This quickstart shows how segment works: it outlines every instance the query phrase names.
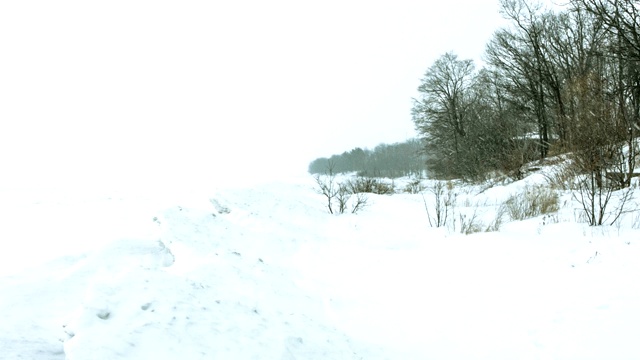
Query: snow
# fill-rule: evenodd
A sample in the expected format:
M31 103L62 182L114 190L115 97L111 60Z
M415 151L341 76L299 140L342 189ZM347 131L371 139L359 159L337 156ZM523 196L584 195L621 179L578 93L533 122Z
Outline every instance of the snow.
M553 218L542 216L521 221L505 221L499 231L464 235L452 228L430 228L421 194L370 195L370 205L358 214L329 215L322 196L315 192L312 177L240 186L226 186L210 189L175 188L140 192L29 190L3 189L0 193L0 237L5 245L0 255L0 357L10 359L279 359L629 359L640 358L640 286L640 246L634 212L626 216L620 226L591 227L577 221L578 204L566 193L561 196L561 209ZM478 211L482 220L491 221L498 205L509 197L545 180L535 173L523 181L487 187L457 184L459 211Z

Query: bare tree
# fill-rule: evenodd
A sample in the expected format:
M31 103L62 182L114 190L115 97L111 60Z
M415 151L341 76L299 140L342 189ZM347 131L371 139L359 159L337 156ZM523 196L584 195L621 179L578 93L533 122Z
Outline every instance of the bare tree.
M420 99L414 101L413 114L413 120L418 131L425 141L427 153L431 155L432 171L446 171L458 176L464 174L463 163L465 147L463 141L466 135L469 117L469 90L472 85L473 79L474 66L472 60L460 60L454 53L447 53L439 58L427 71L418 90L421 95Z
M318 193L324 196L326 200L326 205L327 209L330 214L344 214L349 208L349 204L351 204L351 213L355 214L364 209L369 204L367 195L363 193L354 191L353 183L348 180L340 182L336 181L336 176L334 172L334 162L328 161L326 170L323 175L316 175L314 178L316 182Z
M626 128L625 140L628 150L619 154L622 164L618 172L624 175L621 180L623 186L630 186L636 163L636 159L638 152L636 139L640 130L640 4L633 0L572 0L571 2L574 12L585 11L602 23L608 37L602 41L602 48L597 53L599 66L608 65L609 69L607 76L609 83L609 91L615 99L617 116L624 121Z
M334 214L333 202L338 195L340 191L340 186L336 182L334 171L334 164L332 161L328 161L326 170L323 175L316 175L314 178L316 182L318 188L318 192L326 198L327 204L327 209L330 214Z
M613 34L620 40L620 49L622 54L628 58L640 62L640 6L636 0L571 0L574 9L584 9L595 16L606 24L608 31Z
M574 185L574 196L580 203L588 223L592 225L600 225L609 220L613 224L624 210L624 206L631 195L632 188L628 188L620 194L615 192L624 187L625 182L616 177L609 176L609 171L619 163L619 157L624 151L625 124L621 122L616 109L614 99L607 93L606 80L600 73L595 72L580 79L575 79L571 85L578 111L576 116L580 119L575 131L575 149L573 153L574 168L577 175ZM614 209L609 208L616 193L617 201Z
M540 158L544 159L548 154L551 136L551 122L549 110L552 98L549 94L546 84L549 79L554 79L554 71L543 46L545 33L547 29L547 16L541 13L541 4L531 4L525 0L500 0L501 12L504 17L512 22L512 29L502 29L496 32L487 47L487 57L489 64L498 69L509 81L507 88L511 94L512 101L517 102L525 118L531 118L535 123L538 136Z
M427 200L424 194L422 194L423 200L430 227L439 227L446 226L450 217L454 216L454 211L457 195L454 190L452 182L449 182L438 181L428 188L428 191L434 196L431 205Z
M362 210L369 205L369 200L366 194L364 193L356 193L352 195L351 206L351 213L355 214Z

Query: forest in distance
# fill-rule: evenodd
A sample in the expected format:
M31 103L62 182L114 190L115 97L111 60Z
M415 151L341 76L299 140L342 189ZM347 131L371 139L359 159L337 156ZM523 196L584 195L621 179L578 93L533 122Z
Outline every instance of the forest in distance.
M322 157L314 160L309 164L308 173L313 174L324 174L328 172L336 173L355 173L359 176L395 178L407 176L424 176L426 157L422 152L424 146L420 139L410 139L409 140L392 144L379 144L373 150L359 147L339 154L335 154L329 157Z
M472 60L459 58L455 53L445 53L428 67L421 81L412 109L412 118L419 138L392 145L380 145L372 150L357 148L339 155L313 160L309 166L310 174L324 173L330 165L333 172L356 172L362 176L395 177L426 173L432 178L480 180L498 172L516 180L523 178L528 163L561 154L571 157L576 173L587 174L598 187L628 187L634 174L638 152L637 138L640 132L640 8L634 0L570 0L560 9L547 9L540 2L525 0L500 0L500 13L509 23L497 30L486 45L484 66L478 69ZM615 178L612 184L604 184L602 180L613 173Z

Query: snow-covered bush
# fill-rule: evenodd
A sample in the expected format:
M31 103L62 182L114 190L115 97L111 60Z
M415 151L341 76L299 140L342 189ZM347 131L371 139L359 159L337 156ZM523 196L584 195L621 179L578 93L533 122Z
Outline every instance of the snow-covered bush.
M559 198L556 192L548 188L542 186L526 187L524 193L511 195L503 205L506 211L512 220L521 220L555 212L559 210Z
M457 199L457 194L454 189L453 183L449 182L437 181L427 189L431 196L432 194L432 201L428 202L424 194L422 194L423 200L430 227L439 227L446 226L448 222L453 215Z
M314 177L317 187L317 192L325 197L327 209L330 214L342 214L349 210L351 213L356 214L368 205L368 197L362 192L354 192L353 181L349 180L338 182L330 168L326 175L317 175Z
M380 179L375 178L363 177L358 177L353 180L348 181L347 185L353 194L362 193L371 193L381 195L389 195L395 193L395 187L393 183L388 183Z
M459 214L460 228L460 233L463 234L468 235L479 232L483 231L484 226L480 220L477 213L477 209L473 209L475 210L470 215L464 214Z
M425 186L419 178L416 178L411 180L405 185L404 192L411 194L418 194L425 190L426 188Z
M581 204L583 219L592 226L598 226L607 223L611 225L615 224L622 214L635 209L628 209L628 202L633 197L634 187L630 186L622 189L617 189L618 183L615 181L605 176L599 176L594 172L589 173L576 176L572 191L573 198Z
M558 165L550 167L543 175L544 175L548 184L552 189L561 190L570 190L573 179L576 175L576 170L572 167L570 162L566 161Z
M486 226L485 231L488 232L494 232L499 231L502 225L504 218L504 217L506 210L504 206L499 206L492 221Z
M334 213L333 205L334 207L334 202L339 194L339 185L336 183L335 176L330 170L327 174L323 175L316 175L314 178L317 185L317 189L318 193L324 196L326 200L327 204L327 209L330 214Z

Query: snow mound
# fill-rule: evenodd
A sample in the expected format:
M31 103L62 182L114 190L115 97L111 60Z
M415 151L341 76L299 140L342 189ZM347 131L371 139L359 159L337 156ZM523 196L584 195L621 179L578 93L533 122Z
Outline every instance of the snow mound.
M0 204L5 225L0 234L22 248L4 252L3 261L15 260L4 267L0 283L0 335L1 357L55 360L114 359L432 359L615 359L638 358L640 288L636 284L640 271L637 222L633 214L620 226L591 227L575 220L576 203L564 193L560 211L519 221L506 221L500 228L466 235L452 227L430 228L421 194L370 195L370 206L359 214L329 215L322 196L313 191L313 178L307 181L265 184L247 189L226 189L215 194L174 194L164 197L69 199L59 198L31 204ZM540 181L534 177L490 188L457 184L459 210L474 211L490 221L503 200ZM29 224L41 225L36 232Z
M153 220L161 229L160 240L121 240L97 250L95 255L85 261L85 272L90 266L92 275L81 306L64 327L65 336L64 351L68 360L91 359L299 359L358 359L347 337L332 327L325 315L321 299L314 299L298 287L284 263L279 263L266 250L263 257L254 246L267 236L275 248L281 240L264 231L267 225L261 218L265 210L272 213L278 209L242 208L233 211L228 203L212 199L207 206L171 206Z

